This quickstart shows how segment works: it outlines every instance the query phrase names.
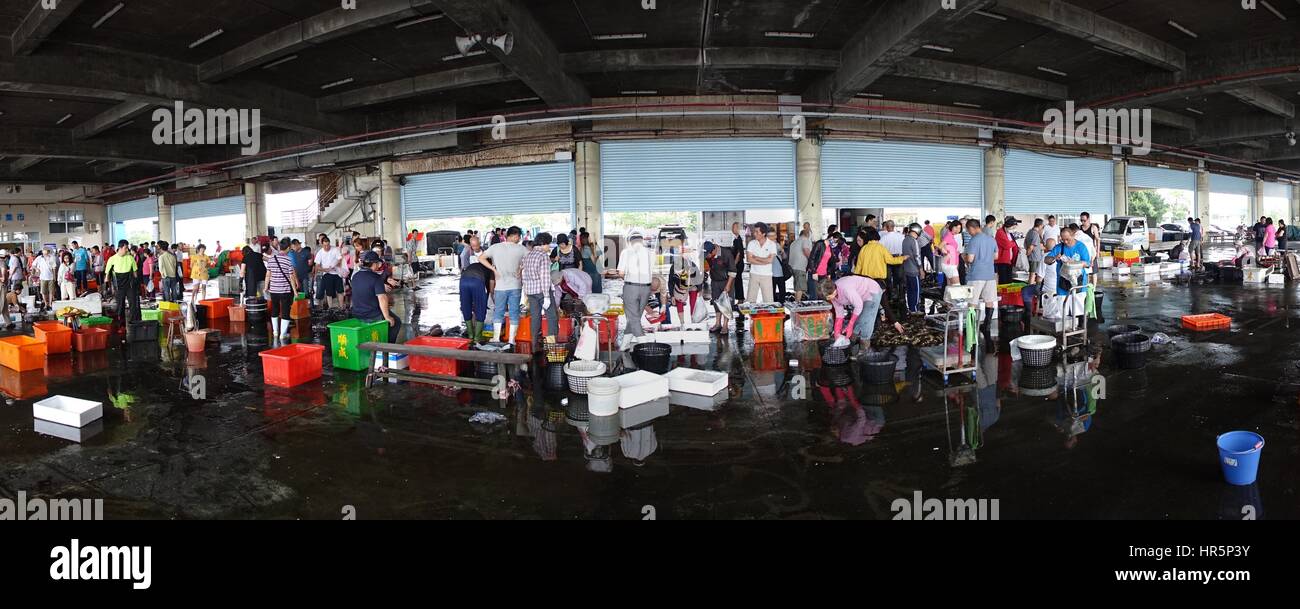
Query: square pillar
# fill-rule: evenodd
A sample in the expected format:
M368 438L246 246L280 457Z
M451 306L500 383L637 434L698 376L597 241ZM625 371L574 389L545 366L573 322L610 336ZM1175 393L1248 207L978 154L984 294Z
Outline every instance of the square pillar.
M815 240L823 238L825 229L823 218L823 206L821 188L821 144L810 138L805 138L798 141L796 148L797 224L799 230L806 221L810 226L811 238Z
M158 239L169 242L174 242L174 229L173 214L170 206L166 204L164 195L157 196L158 234ZM116 242L112 245L116 246Z
M1118 160L1113 162L1113 191L1114 201L1113 208L1115 216L1128 216L1127 166L1126 161ZM1158 222L1162 219L1150 219L1154 222Z
M984 215L994 215L1000 219L1005 216L1005 162L1006 150L999 147L992 147L984 149Z

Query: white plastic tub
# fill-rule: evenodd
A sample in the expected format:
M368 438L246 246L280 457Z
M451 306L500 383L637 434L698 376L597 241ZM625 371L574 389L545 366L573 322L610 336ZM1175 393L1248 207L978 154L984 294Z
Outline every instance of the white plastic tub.
M619 399L620 408L629 408L662 398L666 399L670 396L669 381L663 376L639 370L631 373L615 377L621 388Z
M726 373L686 368L675 368L665 375L669 382L670 391L703 396L712 396L726 389L729 383L729 377Z
M103 416L102 402L97 402L57 395L34 403L33 408L33 414L34 418L78 428L83 427Z
M622 387L617 380L611 378L600 377L589 380L587 386L588 394L588 409L592 416L609 416L616 415L620 408L620 396Z

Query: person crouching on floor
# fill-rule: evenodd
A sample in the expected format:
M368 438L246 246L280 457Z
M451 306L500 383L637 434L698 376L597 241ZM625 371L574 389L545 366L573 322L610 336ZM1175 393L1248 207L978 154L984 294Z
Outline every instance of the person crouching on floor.
M904 333L903 325L894 320L887 307L881 307L884 291L879 282L867 277L853 275L844 277L838 280L824 279L819 285L819 291L822 299L831 303L834 309L836 320L832 338L837 340L840 336L847 340L856 335L863 350L869 350L872 337L874 333L877 315L883 312L887 322L892 322L896 331L900 334Z

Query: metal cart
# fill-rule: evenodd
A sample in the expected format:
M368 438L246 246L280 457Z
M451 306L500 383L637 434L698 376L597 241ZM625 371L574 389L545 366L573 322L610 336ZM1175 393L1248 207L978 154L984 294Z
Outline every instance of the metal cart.
M976 306L970 299L956 299L944 301L944 312L927 316L927 324L940 326L944 334L944 339L941 345L920 348L919 352L923 360L942 375L945 387L949 382L951 374L968 373L974 374L978 370L979 360L978 353L967 353L964 335L967 313ZM954 292L950 290L950 297Z
M1088 342L1087 320L1080 326L1073 326L1075 318L1081 315L1086 315L1086 312L1077 310L1077 302L1086 298L1086 286L1075 285L1069 291L1062 306L1061 318L1059 322L1040 317L1031 318L1030 327L1032 332L1056 336L1058 340L1058 349L1063 353L1077 347L1086 347Z

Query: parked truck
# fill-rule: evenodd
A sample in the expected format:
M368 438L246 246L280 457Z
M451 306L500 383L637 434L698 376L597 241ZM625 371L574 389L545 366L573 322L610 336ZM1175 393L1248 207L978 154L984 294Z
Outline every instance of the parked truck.
M1111 218L1103 228L1101 235L1101 250L1112 252L1118 250L1140 250L1143 257L1163 254L1167 255L1180 244L1182 240L1164 240L1163 229L1150 223L1145 217L1125 216L1117 216Z

